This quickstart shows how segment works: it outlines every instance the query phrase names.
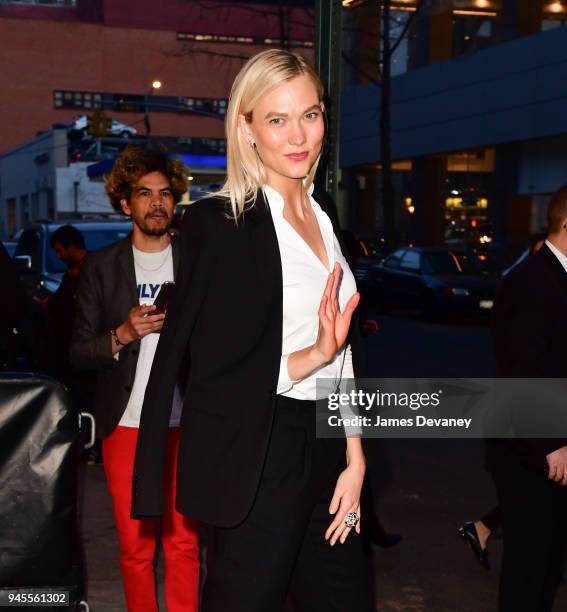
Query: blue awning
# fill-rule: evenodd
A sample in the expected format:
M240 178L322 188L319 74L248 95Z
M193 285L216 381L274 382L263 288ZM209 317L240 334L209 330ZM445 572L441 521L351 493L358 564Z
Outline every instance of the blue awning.
M175 156L181 160L191 170L202 167L219 169L226 172L227 156L217 155L183 154L175 154ZM98 162L87 167L87 176L92 179L97 178L111 171L115 161L115 157Z
M226 170L227 159L226 156L216 155L185 154L184 154L177 154L176 156L187 166L191 169L202 167L215 168Z
M100 176L104 174L109 172L112 168L116 159L114 158L108 159L98 162L87 167L87 173L88 177L92 179Z

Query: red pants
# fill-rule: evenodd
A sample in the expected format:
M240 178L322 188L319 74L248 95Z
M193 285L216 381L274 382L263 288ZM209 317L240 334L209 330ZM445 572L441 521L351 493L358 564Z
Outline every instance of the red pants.
M115 520L120 545L120 562L128 612L156 612L158 608L156 597L154 562L156 542L156 522L130 519L133 466L138 432L137 428L119 426L103 443L103 461L109 490L113 500ZM199 562L198 525L196 521L179 513L175 509L176 472L179 437L179 428L169 428L166 449L164 488L165 511L161 521L161 539L165 564L165 599L168 612L196 612L198 608Z

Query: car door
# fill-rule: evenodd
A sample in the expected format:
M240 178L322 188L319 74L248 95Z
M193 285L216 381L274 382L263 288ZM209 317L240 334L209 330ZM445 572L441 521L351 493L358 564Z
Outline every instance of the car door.
M379 296L384 305L390 307L394 307L398 306L400 298L400 291L399 270L401 261L404 254L404 249L399 249L384 259L380 267L380 277Z
M421 304L422 287L421 252L414 249L406 249L400 262L398 283L399 283L400 306L407 308L419 308Z
M22 269L20 276L27 290L30 294L34 292L39 281L41 271L43 262L42 259L42 247L41 234L39 228L31 228L22 232L17 245L14 257L29 257L31 260L31 268L24 270Z

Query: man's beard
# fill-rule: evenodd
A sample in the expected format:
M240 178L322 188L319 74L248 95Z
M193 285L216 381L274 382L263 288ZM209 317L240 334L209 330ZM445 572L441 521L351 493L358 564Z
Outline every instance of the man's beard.
M167 233L169 228L169 223L168 225L161 228L150 228L144 225L145 226L140 226L140 230L146 235L151 236L161 236Z
M146 235L151 236L161 236L167 233L171 223L171 218L166 215L159 215L168 220L164 226L155 228L149 227L146 223L146 219L153 215L148 215L144 219L143 223L139 225L140 230Z

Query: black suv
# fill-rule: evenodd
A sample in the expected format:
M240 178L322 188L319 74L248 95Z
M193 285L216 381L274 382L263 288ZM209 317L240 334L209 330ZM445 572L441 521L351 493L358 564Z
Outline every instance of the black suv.
M44 297L56 292L67 266L59 260L50 244L50 236L63 224L47 223L34 223L24 230L19 237L14 256L14 260L29 291L38 297ZM132 225L130 221L93 221L73 220L66 222L80 230L85 239L86 250L89 252L98 250L127 236L131 231Z

